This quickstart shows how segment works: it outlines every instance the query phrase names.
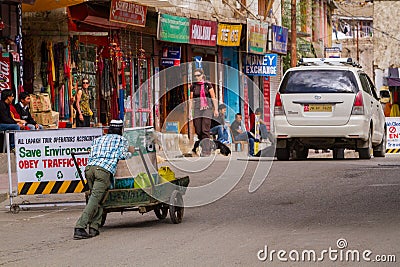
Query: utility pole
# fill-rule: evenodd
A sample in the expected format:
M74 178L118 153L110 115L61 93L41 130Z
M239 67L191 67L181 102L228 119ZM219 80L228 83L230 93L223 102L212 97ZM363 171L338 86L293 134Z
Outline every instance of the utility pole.
M291 0L291 67L295 67L297 64L297 38L296 19L296 0Z
M360 61L360 57L359 59L360 56L359 49L359 34L360 26L358 21L357 24L357 40L356 38L357 42L357 46L356 44L357 52L357 63L361 62Z

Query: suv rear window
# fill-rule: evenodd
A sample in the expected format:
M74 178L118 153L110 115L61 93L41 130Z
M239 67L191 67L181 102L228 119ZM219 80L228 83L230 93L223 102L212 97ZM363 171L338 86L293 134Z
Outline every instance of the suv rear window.
M348 93L354 93L358 91L357 83L354 75L351 71L341 70L299 70L289 72L285 77L281 85L280 93Z

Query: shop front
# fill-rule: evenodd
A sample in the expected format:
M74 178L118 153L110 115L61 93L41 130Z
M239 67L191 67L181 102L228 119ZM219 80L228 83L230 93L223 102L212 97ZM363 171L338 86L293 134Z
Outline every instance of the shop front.
M226 120L232 123L234 120L236 113L241 112L242 103L241 102L241 96L244 95L240 93L240 87L239 62L239 50L242 33L242 24L236 24L218 23L218 29L217 44L222 48L222 55L221 62L223 65L223 70L219 70L223 73L223 102L228 107L226 115Z
M0 10L1 14L0 21L0 91L7 89L11 89L18 100L18 94L21 92L23 83L22 77L23 73L21 62L23 54L22 53L22 33L21 28L22 24L21 17L22 11L20 1L9 1L0 3Z
M161 112L155 114L159 116L160 128L164 131L171 131L177 133L187 133L190 131L187 123L187 107L186 103L189 97L188 76L188 71L185 63L189 61L188 51L189 49L189 18L174 16L167 14L159 14L158 43L160 59L159 86L159 91L155 93L158 97L156 107ZM174 127L169 126L174 125Z

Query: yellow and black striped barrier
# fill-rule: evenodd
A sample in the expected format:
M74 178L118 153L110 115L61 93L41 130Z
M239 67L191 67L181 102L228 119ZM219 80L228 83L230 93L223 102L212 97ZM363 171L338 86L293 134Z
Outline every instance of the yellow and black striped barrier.
M400 149L398 148L394 149L388 149L387 148L386 153L392 153L393 154L400 153Z
M80 180L72 180L74 181L68 180L70 181L56 181L34 182L26 182L18 183L18 194L21 195L47 194L54 194L75 193L79 193L83 192L84 186Z

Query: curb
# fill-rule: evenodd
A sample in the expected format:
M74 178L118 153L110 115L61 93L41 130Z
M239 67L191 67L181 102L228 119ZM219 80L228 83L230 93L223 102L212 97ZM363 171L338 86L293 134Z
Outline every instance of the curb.
M0 193L0 203L1 203L7 199L8 199L8 193Z

